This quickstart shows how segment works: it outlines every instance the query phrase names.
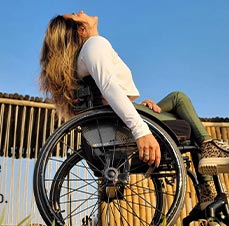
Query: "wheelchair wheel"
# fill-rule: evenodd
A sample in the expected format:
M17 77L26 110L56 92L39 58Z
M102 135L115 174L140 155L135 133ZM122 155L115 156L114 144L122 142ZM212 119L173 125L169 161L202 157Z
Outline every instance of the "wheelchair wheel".
M148 165L138 159L138 151L133 138L129 130L110 108L100 108L102 109L93 110L82 113L59 128L50 137L41 151L36 163L34 174L34 195L40 213L47 225L51 225L54 220L57 225L88 225L105 226L118 225L122 226L129 225L158 225L166 219L166 225L174 225L178 217L184 201L186 186L186 170L183 163L183 160L175 143L166 132L154 122L143 116L144 121L148 124L152 132L160 144L162 155L161 163L159 167L148 174Z

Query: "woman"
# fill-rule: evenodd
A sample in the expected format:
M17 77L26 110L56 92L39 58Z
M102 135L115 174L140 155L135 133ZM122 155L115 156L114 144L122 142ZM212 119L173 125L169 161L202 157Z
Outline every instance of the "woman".
M130 129L136 141L139 151L139 158L150 165L154 163L156 167L160 165L160 148L158 142L151 133L147 125L143 121L132 103L140 95L133 81L130 70L113 49L109 41L99 35L98 30L98 17L94 16L90 16L81 11L79 13L73 14L66 14L63 16L57 16L51 20L47 29L43 45L40 62L41 66L40 83L41 90L51 95L57 107L57 111L66 118L72 117L75 113L72 107L72 101L74 98L74 91L77 86L77 82L89 75L93 78L103 97L103 103L108 103L117 114L125 123ZM157 104L153 101L148 99L140 103L152 110L149 112L161 120L180 118L189 122L196 141L201 148L202 153L202 157L199 164L199 173L210 174L229 172L229 154L225 149L229 150L228 146L217 141L213 141L203 126L196 113L189 98L184 94L180 92L173 92ZM201 197L201 208L212 202L217 194L211 177L203 177L201 183L200 189ZM168 116L167 112L174 113Z

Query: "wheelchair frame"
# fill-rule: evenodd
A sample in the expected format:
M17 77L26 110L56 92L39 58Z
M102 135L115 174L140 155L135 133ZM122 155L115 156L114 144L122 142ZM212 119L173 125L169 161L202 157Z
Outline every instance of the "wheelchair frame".
M110 226L112 221L121 226L156 225L164 225L173 226L178 218L185 199L186 183L186 174L190 177L194 185L197 196L199 197L197 176L190 169L191 161L186 157L182 158L182 154L188 152L192 154L198 152L198 147L186 141L181 143L172 130L159 120L142 111L138 111L151 130L160 144L162 152L162 158L161 165L156 169L138 160L138 153L136 145L129 130L117 116L109 106L100 106L83 111L73 119L65 123L51 135L40 152L34 169L34 195L40 213L47 225L51 225L54 220L57 225L77 225L72 221L76 214L78 219L83 211L90 210L88 215L83 216L80 220L82 226L91 225ZM201 212L197 205L183 221L183 225L187 226L193 221L206 218L206 225L211 225L211 222L222 222L229 226L229 213L227 197L218 176L213 176L218 194L216 201ZM83 193L87 195L88 204L85 206L86 199L79 195L74 201L73 192ZM86 167L90 180L85 179L78 170ZM93 191L82 192L83 186L87 186ZM135 176L137 180L133 186L131 176ZM57 153L61 153L62 157L57 159ZM79 202L74 210L72 204ZM50 167L56 172L47 172ZM68 137L74 137L69 144ZM98 219L92 223L93 216ZM81 185L82 180L87 185ZM169 195L171 200L165 200ZM170 191L166 190L168 184ZM68 206L63 208L63 203ZM129 216L133 216L133 222ZM146 216L141 218L141 214ZM84 210L79 209L83 206Z

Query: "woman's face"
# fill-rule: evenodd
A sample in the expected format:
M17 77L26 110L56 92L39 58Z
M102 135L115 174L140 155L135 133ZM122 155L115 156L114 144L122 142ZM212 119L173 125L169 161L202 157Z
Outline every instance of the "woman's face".
M78 31L79 35L83 36L84 38L88 38L95 35L98 35L98 29L97 31L98 21L98 17L96 16L90 16L83 12L83 11L79 11L81 12L70 14L66 14L62 16L67 19L71 19L77 22L79 22L83 24L82 26L79 26Z

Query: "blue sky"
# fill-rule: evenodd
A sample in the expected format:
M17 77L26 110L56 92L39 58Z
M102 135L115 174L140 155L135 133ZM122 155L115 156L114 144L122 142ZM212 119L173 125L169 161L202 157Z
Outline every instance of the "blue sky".
M0 43L0 92L26 94L33 96L41 96L37 83L37 77L39 73L39 61L40 49L48 21L55 15L76 12L82 9L89 14L99 16L99 33L109 39L113 46L132 71L134 79L141 94L139 101L146 98L151 98L158 101L170 92L176 90L184 91L191 99L200 117L229 117L229 105L228 101L229 93L229 0L131 0L41 0L37 1L25 0L6 0L1 2L0 15L1 38Z

